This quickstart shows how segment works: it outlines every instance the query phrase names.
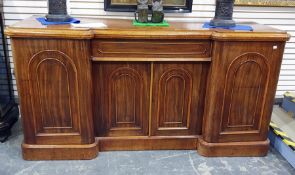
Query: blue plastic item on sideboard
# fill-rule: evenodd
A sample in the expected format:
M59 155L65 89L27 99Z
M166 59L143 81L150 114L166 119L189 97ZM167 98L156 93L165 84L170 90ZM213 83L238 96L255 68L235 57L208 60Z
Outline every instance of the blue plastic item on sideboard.
M39 17L41 18L36 18L36 20L37 20L43 25L62 25L74 23L80 23L80 20L73 18L72 17L71 21L67 22L49 22L43 17Z
M237 25L233 27L218 27L212 26L208 23L210 22L206 22L203 24L203 28L218 28L232 30L242 30L249 31L253 31L253 28L251 26L245 25Z

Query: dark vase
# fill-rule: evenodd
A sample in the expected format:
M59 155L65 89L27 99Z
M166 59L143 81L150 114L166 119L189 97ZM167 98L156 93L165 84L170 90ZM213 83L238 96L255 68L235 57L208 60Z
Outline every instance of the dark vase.
M135 20L138 22L143 23L147 23L148 21L148 0L137 0L137 11L135 13ZM138 18L137 16L138 13Z
M159 23L163 22L164 18L163 7L163 0L152 0L152 23Z
M216 0L216 4L215 17L210 21L210 25L218 27L233 27L236 25L232 18L233 14L234 0Z
M48 0L48 14L46 16L47 21L52 22L69 22L71 19L67 12L67 0Z

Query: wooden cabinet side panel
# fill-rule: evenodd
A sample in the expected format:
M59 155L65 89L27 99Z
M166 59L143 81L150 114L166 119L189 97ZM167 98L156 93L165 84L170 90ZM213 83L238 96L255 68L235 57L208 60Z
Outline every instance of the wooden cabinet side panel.
M53 39L44 40L38 39L15 39L14 37L12 41L14 58L16 69L16 76L20 99L20 103L24 129L25 143L30 144L85 144L94 142L92 119L91 97L92 93L91 74L91 67L89 51L89 41Z
M268 128L280 68L284 47L284 43L278 42L215 42L214 47L213 60L209 75L209 81L207 90L203 130L204 136L204 140L208 142L224 142L266 140Z

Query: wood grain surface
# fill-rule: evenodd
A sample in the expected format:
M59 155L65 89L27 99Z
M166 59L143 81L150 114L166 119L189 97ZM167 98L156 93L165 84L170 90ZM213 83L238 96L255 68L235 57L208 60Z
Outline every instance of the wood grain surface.
M174 149L198 149L200 154L206 156L266 156L269 144L267 138L268 128L286 40L290 37L286 32L254 23L243 23L253 27L254 31L237 31L221 29L204 29L201 22L171 22L169 27L134 27L130 20L98 19L81 19L82 23L97 22L103 23L107 26L103 28L75 28L69 25L42 26L33 17L6 28L6 35L11 37L17 84L19 92L24 133L23 154L24 159L33 160L48 159L90 159L95 157L98 151L121 150Z
M169 27L140 27L132 25L132 20L118 19L98 19L80 18L81 24L90 23L102 23L107 27L95 28L76 28L69 25L51 25L47 26L42 24L35 19L39 16L33 16L33 17L26 19L6 28L5 34L14 37L18 37L57 38L87 39L96 38L103 38L110 39L108 38L127 39L197 39L202 40L202 39L227 40L241 40L264 41L286 41L290 36L284 31L260 24L249 22L240 23L238 24L249 25L253 28L253 31L246 31L219 29L211 29L203 28L203 22L175 22L169 21L170 25Z

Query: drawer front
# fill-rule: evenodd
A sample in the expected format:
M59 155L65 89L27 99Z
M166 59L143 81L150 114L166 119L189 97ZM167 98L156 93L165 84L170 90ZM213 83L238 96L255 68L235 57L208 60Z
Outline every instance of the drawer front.
M194 40L190 41L176 40L140 40L136 41L132 40L94 40L92 43L92 55L96 57L147 57L147 58L151 57L162 58L205 58L210 57L211 45L210 41L198 41Z

